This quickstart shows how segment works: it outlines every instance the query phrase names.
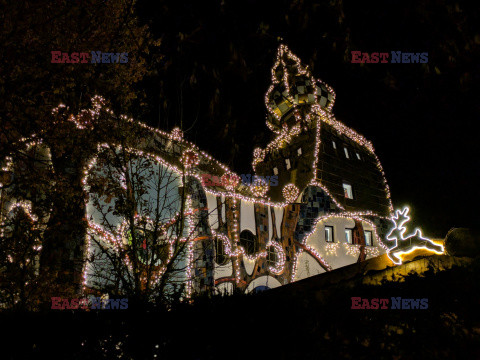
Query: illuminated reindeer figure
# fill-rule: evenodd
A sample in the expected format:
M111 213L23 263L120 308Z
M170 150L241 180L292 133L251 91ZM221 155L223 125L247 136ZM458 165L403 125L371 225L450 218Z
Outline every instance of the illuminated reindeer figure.
M444 251L443 245L435 244L432 240L422 237L421 230L417 228L414 233L404 237L406 229L404 226L411 218L407 215L410 209L406 206L403 211L397 210L395 215L391 219L394 224L394 227L386 237L387 241L394 241L394 245L387 250L389 258L397 265L402 264L402 260L398 255L411 253L416 249L422 248L434 252L441 255Z

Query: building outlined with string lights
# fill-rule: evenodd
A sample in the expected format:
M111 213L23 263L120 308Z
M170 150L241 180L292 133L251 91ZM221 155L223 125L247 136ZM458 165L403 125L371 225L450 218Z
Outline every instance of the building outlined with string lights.
M333 111L336 94L329 85L313 77L308 68L284 45L280 45L271 73L272 82L264 97L267 111L266 124L274 137L264 148L256 148L253 152L251 184L243 182L241 176L184 138L181 129L176 128L169 132L159 130L125 116L116 117L134 132L142 133L141 139L123 148L118 144L98 144L98 153L85 168L83 183L87 200L86 263L82 271L84 288L89 289L112 280L96 271L103 268L108 272L108 260L111 254L123 254L136 243L140 244L135 252L141 264L154 266L154 273L137 268L140 278L160 281L172 259L172 249L176 241L184 244L182 262L174 266L184 270L179 282L185 282L185 297L204 292L231 292L235 289L248 292L273 288L385 254L388 249L384 242L393 212L390 193L381 164L370 141L335 118ZM139 210L132 224L118 216L115 206L124 206L110 196L104 201L99 187L90 183L97 177L111 174L118 191L135 192L128 182L132 180L122 172L109 171L107 158L103 154L113 149L119 153L127 152L135 156L137 163L128 165L139 168L149 162L153 178L167 174L171 181L161 189L188 194L185 203L172 202L171 214L163 214L159 233L150 231L155 227L155 213ZM93 110L68 117L78 129L87 131L103 110L114 116L113 111L104 108L104 99L96 95L92 100ZM138 197L140 203L164 197L152 185ZM170 229L177 226L181 217L186 219L184 232L174 240L167 239ZM152 232L161 237L152 242L163 246L150 247ZM207 183L201 181L207 177L215 177L221 181ZM125 258L128 270L133 271L131 256ZM273 187L265 179L274 176L277 182ZM53 110L53 115L65 110L65 104ZM109 215L98 211L99 204L108 209Z

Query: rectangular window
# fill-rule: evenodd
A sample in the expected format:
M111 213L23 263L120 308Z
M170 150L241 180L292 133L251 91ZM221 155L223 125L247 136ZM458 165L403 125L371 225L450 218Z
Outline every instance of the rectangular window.
M286 164L286 168L288 171L291 167L290 160L288 159L285 160Z
M348 244L352 244L353 242L353 229L345 229L345 233L346 241Z
M325 226L325 241L328 242L334 242L333 231L333 226Z
M349 156L349 154L348 150L345 146L344 148L344 152L347 159L351 158Z
M361 157L359 153L356 153L357 159L360 160L361 160Z
M349 184L343 183L343 186L345 197L349 199L353 199L353 193L352 186Z
M300 148L298 148L297 151L298 156L302 155L302 149Z
M371 246L373 245L372 238L372 232L370 231L366 231L364 232L365 234L365 243L367 246Z

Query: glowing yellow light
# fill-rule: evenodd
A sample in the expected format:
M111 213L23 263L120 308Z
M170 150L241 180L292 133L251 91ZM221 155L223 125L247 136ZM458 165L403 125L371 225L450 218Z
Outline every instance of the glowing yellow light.
M420 229L416 228L413 234L405 236L406 228L404 225L410 221L410 217L408 215L410 209L406 206L403 210L396 210L395 216L392 216L391 220L394 226L386 237L387 240L394 242L393 246L388 247L387 252L389 258L394 264L398 265L402 264L403 260L400 256L409 254L418 249L422 249L439 254L444 254L444 245L436 244L430 239L424 238Z

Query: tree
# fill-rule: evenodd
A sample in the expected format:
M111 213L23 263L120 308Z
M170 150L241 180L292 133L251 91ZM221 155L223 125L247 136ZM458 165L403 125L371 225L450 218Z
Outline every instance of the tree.
M0 225L0 307L22 310L35 309L39 298L38 280L39 254L41 247L42 229L37 217L31 213L30 207L25 203L17 203L12 205L8 214L3 220Z
M192 184L196 179L188 175L188 169L198 156L194 151L184 150L181 169L170 165L159 157L128 147L127 142L120 145L103 145L89 168L85 180L89 195L89 219L88 235L90 246L86 274L89 279L88 286L94 290L106 291L113 295L126 295L135 300L165 303L176 299L190 297L194 290L193 269L198 257L204 256L202 252L195 251L195 240L199 239L199 228L202 216L198 214L202 209L195 209L192 205Z
M82 269L85 229L83 192L81 181L84 163L91 155L101 138L84 131L80 131L69 119L70 115L80 113L82 109L90 107L90 100L96 93L106 94L113 100L111 106L128 113L133 107L142 108L142 92L134 88L150 70L148 65L155 61L156 55L151 55L150 51L159 44L152 39L146 26L140 26L135 15L135 1L51 1L1 2L1 12L2 27L0 34L0 42L5 49L0 55L2 75L0 83L0 161L9 155L16 163L22 156L23 138L41 138L44 144L50 151L52 169L37 169L33 174L41 178L50 178L48 184L40 191L47 201L33 204L34 208L44 213L49 212L49 221L44 235L41 259L41 272L52 276L65 285L72 284L73 291L77 290L81 277L78 269ZM106 52L128 52L128 62L124 64L62 63L52 63L51 51L61 51L66 53L99 51ZM60 112L52 115L52 108L60 103L68 104L70 114ZM34 181L26 184L26 189L12 183L10 196L17 197L13 192L34 188ZM107 123L95 127L107 135L113 123ZM16 180L28 177L28 173L18 170L15 175Z

